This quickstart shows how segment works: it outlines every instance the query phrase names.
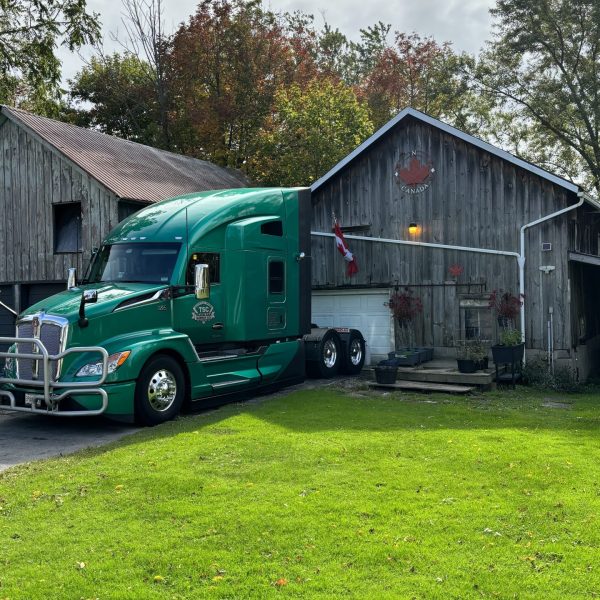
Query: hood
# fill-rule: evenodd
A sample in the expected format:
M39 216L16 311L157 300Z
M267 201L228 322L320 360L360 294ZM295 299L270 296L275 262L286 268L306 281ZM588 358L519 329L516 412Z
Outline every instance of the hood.
M98 290L98 299L96 303L85 304L86 317L91 318L112 312L122 301L144 296L168 287L164 284L148 283L122 283L103 282L78 286L51 296L31 306L20 314L19 318L41 312L66 318L71 322L76 321L79 317L79 309L83 290Z

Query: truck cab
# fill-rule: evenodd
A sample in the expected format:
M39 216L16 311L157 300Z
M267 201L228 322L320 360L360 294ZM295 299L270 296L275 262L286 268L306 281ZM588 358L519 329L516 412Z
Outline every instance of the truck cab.
M0 383L0 407L9 409L69 416L104 414L115 419L154 425L175 417L185 401L200 401L303 381L305 370L305 348L312 354L325 343L312 337L307 345L303 338L310 335L310 191L305 189L260 189L252 188L197 193L166 200L144 208L118 225L106 238L94 258L86 276L79 284L71 280L67 290L37 303L18 316L16 338L1 338L11 343ZM364 360L364 344L354 342L354 363ZM341 336L333 334L339 352L342 356Z

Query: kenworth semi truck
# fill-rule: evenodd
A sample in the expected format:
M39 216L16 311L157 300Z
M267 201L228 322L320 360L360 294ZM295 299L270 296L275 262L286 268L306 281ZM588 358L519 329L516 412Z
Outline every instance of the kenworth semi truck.
M361 371L365 357L365 340L356 329L311 328L310 190L304 189L236 189L191 194L159 202L140 210L113 229L94 256L85 277L78 285L72 268L66 290L28 308L16 318L16 338L0 338L0 342L12 344L5 354L5 365L0 382L0 408L9 410L67 416L100 415L152 425L172 419L187 402L215 404L239 395L273 389L302 381L306 371L326 378L341 370L352 375Z

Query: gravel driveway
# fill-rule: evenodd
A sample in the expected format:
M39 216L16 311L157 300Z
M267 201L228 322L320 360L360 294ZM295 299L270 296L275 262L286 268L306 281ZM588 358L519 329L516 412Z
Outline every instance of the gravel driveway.
M0 409L0 472L12 466L40 459L71 453L84 448L100 446L138 431L138 427L116 423L108 420L95 418L59 418L8 412Z

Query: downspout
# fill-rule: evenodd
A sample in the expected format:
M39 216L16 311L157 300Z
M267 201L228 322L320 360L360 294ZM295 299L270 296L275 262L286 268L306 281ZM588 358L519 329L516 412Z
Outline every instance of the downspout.
M522 303L520 308L521 334L522 342L525 342L525 302L524 298L525 294L525 264L526 260L525 247L525 230L532 227L580 207L586 199L592 201L585 193L580 191L576 195L580 198L577 203L523 225L520 229L520 251L517 259L519 267L519 292L521 296ZM525 354L523 361L525 363Z

